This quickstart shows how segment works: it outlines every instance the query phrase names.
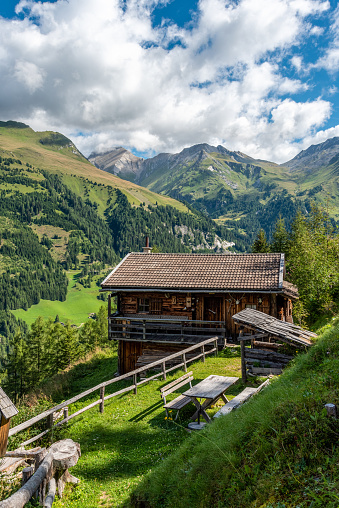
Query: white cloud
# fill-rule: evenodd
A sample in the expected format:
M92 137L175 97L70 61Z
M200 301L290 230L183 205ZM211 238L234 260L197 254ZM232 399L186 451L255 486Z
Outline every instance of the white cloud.
M118 0L59 0L54 3L36 3L32 0L21 0L17 7L17 13L26 13L23 20L0 20L0 108L5 118L23 120L37 130L50 129L59 130L72 138L86 155L91 151L121 145L139 150L173 151L198 142L220 143L232 149L247 151L251 155L283 161L288 151L297 149L293 139L309 136L330 116L331 104L318 98L301 103L284 96L307 91L309 84L286 76L280 62L293 47L292 66L302 71L303 59L295 50L312 31L309 16L321 14L330 7L327 1L307 0L243 0L233 3L222 0L201 0L191 28L180 28L174 24L152 27L151 14L156 0L127 0L125 11ZM167 49L169 44L179 38L183 44Z
M314 67L319 68L324 68L331 72L337 72L339 67L339 6L332 15L332 23L330 29L330 33L332 37L332 40L324 55L317 61Z
M39 67L33 63L26 61L16 61L14 69L14 75L17 80L21 83L25 85L28 90L31 94L43 87L44 75L45 73Z

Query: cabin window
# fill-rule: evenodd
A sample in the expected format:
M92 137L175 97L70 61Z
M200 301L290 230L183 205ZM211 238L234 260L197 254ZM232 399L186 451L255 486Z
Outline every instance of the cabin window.
M150 300L147 298L139 298L138 301L138 312L149 312L150 308Z
M256 305L254 304L246 304L245 308L248 308L256 310Z
M150 314L161 314L162 312L162 300L158 299L151 299L150 302L149 308Z

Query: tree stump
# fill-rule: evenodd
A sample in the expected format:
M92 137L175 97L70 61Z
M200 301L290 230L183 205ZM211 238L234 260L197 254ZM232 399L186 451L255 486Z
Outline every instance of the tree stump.
M48 506L51 506L55 495L55 485L57 485L59 497L62 497L64 489L65 483L69 482L76 483L80 481L68 472L68 468L74 466L81 455L79 444L70 439L66 439L55 443L48 449L46 454L38 468L23 486L14 494L4 501L0 501L0 508L22 508L31 498L36 491L39 491L39 498L42 503L45 499L45 493L46 479L49 483L49 490L46 501Z
M79 480L68 472L68 468L73 466L77 463L81 453L79 444L70 439L66 439L55 443L49 448L49 452L53 454L53 471L58 491L58 496L62 498L66 482L67 483L79 483Z

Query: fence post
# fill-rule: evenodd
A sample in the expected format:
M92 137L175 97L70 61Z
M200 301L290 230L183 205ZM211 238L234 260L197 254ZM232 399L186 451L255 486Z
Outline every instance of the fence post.
M162 364L163 375L163 379L166 380L166 366L164 361Z
M46 449L42 449L42 450L38 452L35 456L34 465L34 473L37 472L37 471L45 457L47 453ZM42 482L35 493L35 495L38 499L41 504L44 501L45 493L44 489L46 485Z
M185 352L182 356L184 365L184 371L187 372L187 365L186 360L186 356Z
M146 323L144 319L143 322L143 340L146 340Z
M31 466L29 467L27 467L22 470L22 480L21 485L23 486L30 478L33 474L33 467Z
M101 402L99 407L100 413L103 413L104 411L104 402L105 390L105 386L102 386L100 389L100 396Z
M134 394L137 394L137 374L133 374L133 378L134 390Z
M68 408L66 405L63 409L63 417L64 419L68 418ZM67 422L64 424L67 425Z
M241 340L241 364L242 380L245 384L247 380L246 368L245 351L245 344L244 340Z
M214 342L215 349L214 354L215 358L217 356L218 352L218 342L217 338Z
M202 349L202 361L204 364L205 360L205 347L203 344Z
M331 403L327 403L326 405L325 403L325 407L327 411L327 416L331 416L335 418L337 418L337 406L335 404Z
M46 429L52 428L53 426L53 419L54 413L52 413L48 415L46 419Z

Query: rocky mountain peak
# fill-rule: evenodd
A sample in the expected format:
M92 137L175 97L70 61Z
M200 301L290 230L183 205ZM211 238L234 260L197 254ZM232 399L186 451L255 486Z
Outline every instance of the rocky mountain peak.
M310 171L324 166L330 163L331 160L339 154L339 137L335 137L329 139L322 143L316 145L312 145L307 149L302 151L292 159L281 165L288 167L292 170L304 169L310 170Z

